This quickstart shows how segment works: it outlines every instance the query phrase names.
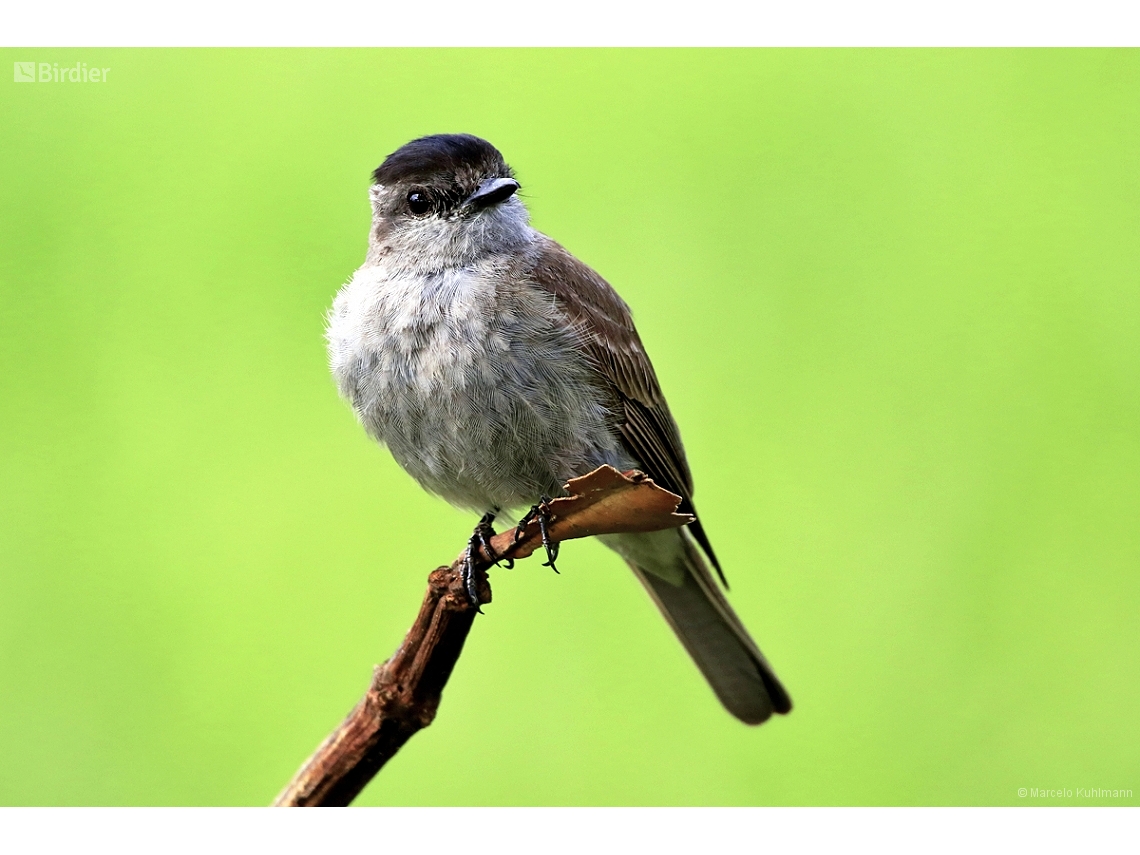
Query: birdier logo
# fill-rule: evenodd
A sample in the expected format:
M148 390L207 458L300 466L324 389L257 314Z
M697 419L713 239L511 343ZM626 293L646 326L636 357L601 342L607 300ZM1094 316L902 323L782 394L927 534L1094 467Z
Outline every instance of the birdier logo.
M38 62L14 62L14 83L107 83L110 68L90 67L86 62L77 62L71 66L65 65L61 67L59 63Z

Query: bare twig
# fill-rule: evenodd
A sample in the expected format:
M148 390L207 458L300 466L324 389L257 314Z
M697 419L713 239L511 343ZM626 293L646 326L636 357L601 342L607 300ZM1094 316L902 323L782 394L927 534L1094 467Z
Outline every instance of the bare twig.
M465 552L448 567L439 567L429 575L427 593L413 626L392 658L376 668L368 691L341 725L324 741L272 804L276 806L341 806L349 804L408 739L434 719L444 687L459 656L477 611L466 595L461 575ZM681 498L658 487L640 472L621 473L607 465L566 484L567 496L548 503L548 538L557 542L598 534L656 530L681 526L691 522L693 517L675 512ZM524 559L543 545L539 522L531 519L516 539L516 528L494 536L490 546L502 558ZM476 560L480 601L490 603L491 591L485 575L492 558L480 549Z

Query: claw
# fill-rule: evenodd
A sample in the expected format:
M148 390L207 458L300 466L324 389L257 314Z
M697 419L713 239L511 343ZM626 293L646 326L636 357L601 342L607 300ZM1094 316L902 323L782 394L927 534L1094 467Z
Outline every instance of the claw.
M491 539L496 535L492 526L496 514L489 512L482 517L475 531L473 536L477 538L479 544L491 561L494 566L500 566L500 558L491 545Z
M518 543L525 536L525 531L531 521L537 519L542 538L542 542L548 559L542 566L549 566L555 573L559 573L555 564L559 551L559 544L550 540L548 528L552 519L547 507L551 500L548 496L541 496L539 504L533 506L519 522L516 530L514 543Z
M539 506L535 505L520 519L515 529L514 544L518 544L525 536L525 532L530 523L539 512Z
M482 613L476 583L475 560L475 550L478 544L478 536L474 533L468 543L464 563L461 574L469 602L474 606L477 612Z
M490 539L495 535L492 525L496 513L488 512L481 519L468 542L462 575L464 584L470 603L481 613L480 602L477 590L475 569L477 551L481 548L495 566L499 566L501 560L491 545ZM510 567L514 565L512 559Z

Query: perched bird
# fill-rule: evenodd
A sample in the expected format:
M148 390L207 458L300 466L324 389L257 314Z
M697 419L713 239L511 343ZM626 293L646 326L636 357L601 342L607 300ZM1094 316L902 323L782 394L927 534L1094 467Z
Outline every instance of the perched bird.
M495 147L476 136L443 134L413 140L391 154L373 173L371 230L366 260L336 297L328 319L327 339L332 374L364 427L422 487L460 508L484 514L477 538L499 512L540 505L544 497L561 495L564 482L606 463L620 470L637 468L683 499L679 511L694 514L692 480L678 431L625 303L604 279L550 238L532 229L512 170ZM725 707L740 720L753 725L792 708L789 697L708 570L719 565L699 519L686 528L600 537L633 569Z

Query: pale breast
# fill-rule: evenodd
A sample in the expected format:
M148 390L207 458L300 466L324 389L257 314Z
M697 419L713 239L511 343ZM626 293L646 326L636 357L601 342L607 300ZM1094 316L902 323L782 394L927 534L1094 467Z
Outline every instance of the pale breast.
M338 295L330 315L327 335L332 370L342 394L349 399L367 432L390 449L396 460L426 489L456 505L479 512L528 506L542 495L557 495L564 481L606 463L624 468L633 464L619 442L605 394L578 341L549 297L491 261L478 267L390 279L379 265L362 267Z

